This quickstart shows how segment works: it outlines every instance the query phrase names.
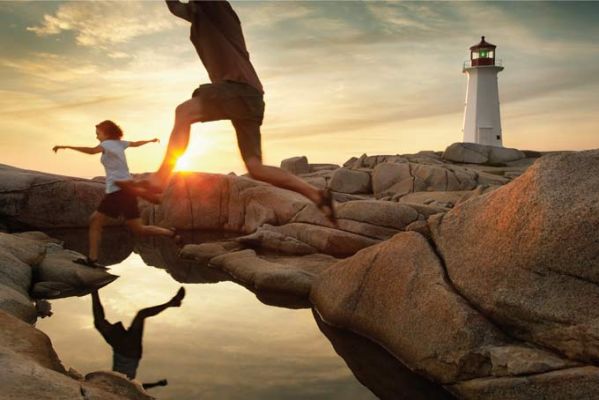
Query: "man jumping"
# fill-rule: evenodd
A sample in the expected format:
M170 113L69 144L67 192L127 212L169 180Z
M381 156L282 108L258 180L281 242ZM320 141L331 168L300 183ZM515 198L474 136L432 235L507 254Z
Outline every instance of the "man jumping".
M239 148L246 167L252 178L300 193L315 203L328 219L335 223L335 215L331 194L326 190L320 190L288 172L276 167L264 165L262 160L260 127L262 123L264 114L263 87L250 60L238 16L227 1L192 1L185 3L175 0L166 0L166 4L172 14L191 23L190 38L200 58L208 73L212 83L200 85L192 94L192 98L177 106L174 125L163 162L153 177L153 182L162 188L166 185L178 159L188 147L191 123L221 120L230 120L235 128Z

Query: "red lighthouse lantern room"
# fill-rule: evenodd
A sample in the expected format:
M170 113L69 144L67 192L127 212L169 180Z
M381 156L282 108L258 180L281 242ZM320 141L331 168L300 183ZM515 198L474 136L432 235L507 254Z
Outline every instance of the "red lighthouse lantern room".
M471 53L470 58L472 67L479 66L491 66L495 65L495 52L496 46L492 44L485 41L485 36L482 36L480 42L470 48Z

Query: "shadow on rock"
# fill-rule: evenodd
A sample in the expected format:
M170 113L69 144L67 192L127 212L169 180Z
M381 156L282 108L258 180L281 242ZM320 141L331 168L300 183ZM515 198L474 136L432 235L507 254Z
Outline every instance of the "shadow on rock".
M381 347L374 343L358 335L346 330L336 328L326 324L314 310L313 315L320 330L330 341L336 353L342 357L357 379L378 397L384 400L447 400L456 398L441 387L414 373Z

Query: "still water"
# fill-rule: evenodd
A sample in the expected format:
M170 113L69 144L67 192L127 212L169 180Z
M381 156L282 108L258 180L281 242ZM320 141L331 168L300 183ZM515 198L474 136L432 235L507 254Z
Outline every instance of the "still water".
M160 399L375 399L379 397L393 399L450 398L445 392L412 373L376 345L356 335L326 326L311 309L292 301L281 301L275 297L255 294L216 271L200 269L176 259L176 250L162 239L134 243L125 235L116 231L115 237L104 242L102 250L111 265L110 272L121 277L99 291L107 320L112 323L120 321L127 327L140 309L166 303L183 285L187 293L180 308L170 308L146 320L143 338L143 355L137 373L137 380L145 383L168 379L168 386L149 389L149 393ZM111 370L113 351L94 327L91 296L52 300L54 316L38 321L37 326L49 336L65 367L71 367L83 374L98 370ZM84 252L86 232L48 232L53 236L65 240L65 247Z

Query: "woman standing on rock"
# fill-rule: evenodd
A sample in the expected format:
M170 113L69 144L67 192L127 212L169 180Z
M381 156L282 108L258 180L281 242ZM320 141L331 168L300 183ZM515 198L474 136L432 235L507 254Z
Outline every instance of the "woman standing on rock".
M124 150L129 147L138 147L149 143L158 142L158 139L145 140L132 142L121 140L123 133L120 127L110 120L106 120L96 125L96 137L101 143L94 147L56 146L52 150L56 152L61 149L69 149L92 155L102 152L101 161L106 171L106 193L97 209L90 217L89 238L89 252L88 257L76 260L74 262L92 267L103 267L97 263L102 230L109 218L117 218L122 215L125 219L127 227L135 234L145 236L151 235L172 237L179 242L180 238L174 229L168 229L156 226L142 224L138 207L136 194L140 193L128 190L128 182L132 182ZM149 193L145 198L151 197Z

